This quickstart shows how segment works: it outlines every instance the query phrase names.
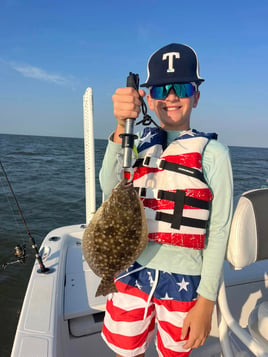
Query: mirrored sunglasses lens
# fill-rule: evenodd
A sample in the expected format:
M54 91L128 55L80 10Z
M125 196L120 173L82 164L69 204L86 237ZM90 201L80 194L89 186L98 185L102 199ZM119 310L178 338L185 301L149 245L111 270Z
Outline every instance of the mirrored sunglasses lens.
M150 94L153 99L165 99L167 96L171 88L173 88L177 96L181 98L191 97L194 94L195 88L191 83L186 83L184 84L178 84L159 86L155 86L150 89Z
M185 98L190 97L194 94L195 89L193 85L190 83L187 83L183 84L174 84L173 87L175 91L177 96L181 98Z
M166 93L164 93L165 91L165 86L155 86L150 89L150 94L153 99L164 99L166 97Z

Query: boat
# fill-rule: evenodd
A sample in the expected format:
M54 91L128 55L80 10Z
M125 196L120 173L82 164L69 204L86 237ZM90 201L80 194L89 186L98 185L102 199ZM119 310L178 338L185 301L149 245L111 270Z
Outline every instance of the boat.
M83 98L85 161L86 219L86 223L58 228L49 232L42 242L39 253L46 268L45 271L40 270L39 261L34 263L25 296L16 332L11 357L54 357L115 356L103 341L100 334L105 310L106 297L95 297L95 293L100 280L91 270L84 259L81 248L82 236L96 209L93 120L93 96L91 88L87 88ZM268 356L268 222L267 218L268 188L258 188L241 195L234 214L219 295L213 313L211 333L204 346L192 351L191 356L208 357L235 357ZM149 357L158 356L153 343L145 355Z

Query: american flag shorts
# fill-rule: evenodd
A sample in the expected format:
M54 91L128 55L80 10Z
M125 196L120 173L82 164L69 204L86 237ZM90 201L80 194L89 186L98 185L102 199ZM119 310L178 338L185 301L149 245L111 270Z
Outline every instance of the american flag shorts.
M191 351L182 348L186 341L180 338L183 321L187 313L196 303L197 295L196 291L200 281L200 276L193 276L160 271L143 267L136 262L124 273L117 277L116 282L118 292L108 296L102 333L102 337L111 349L116 353L123 356L136 356L145 352L154 336L155 330L155 324L157 324L156 341L156 348L160 357L173 357L178 356L185 357L189 355Z

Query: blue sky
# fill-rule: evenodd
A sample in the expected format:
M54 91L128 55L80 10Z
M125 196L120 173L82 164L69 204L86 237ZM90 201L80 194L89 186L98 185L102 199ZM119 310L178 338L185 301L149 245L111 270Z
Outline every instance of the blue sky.
M139 73L142 83L146 78L147 58L157 49L171 42L185 43L193 47L199 56L201 76L207 80L200 86L201 96L198 108L192 112L192 126L200 130L218 132L220 141L228 145L267 147L268 121L268 91L267 87L268 77L268 0L249 1L245 0L220 1L138 0L134 1L122 0L105 1L75 0L0 0L0 133L82 137L83 133L82 110L82 96L87 87L93 87L94 101L95 138L106 138L113 129L115 124L111 98L116 88L124 86L129 71Z

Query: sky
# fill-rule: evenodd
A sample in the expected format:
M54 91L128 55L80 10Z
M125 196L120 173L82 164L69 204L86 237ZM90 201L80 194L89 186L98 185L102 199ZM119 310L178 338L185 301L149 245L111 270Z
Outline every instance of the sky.
M197 108L192 111L191 127L208 132L217 132L222 143L232 146L268 147L267 135L268 129L268 1L228 0L223 1L201 0L182 1L178 0L161 1L157 0L104 0L100 1L80 0L0 0L0 133L73 137L83 137L82 97L87 87L92 87L94 102L94 126L95 138L106 139L115 127L116 121L113 115L112 96L116 88L125 86L127 76L130 71L139 74L141 83L147 78L147 59L157 49L173 42L187 44L194 48L199 57L201 77L206 78L200 89L201 97Z

